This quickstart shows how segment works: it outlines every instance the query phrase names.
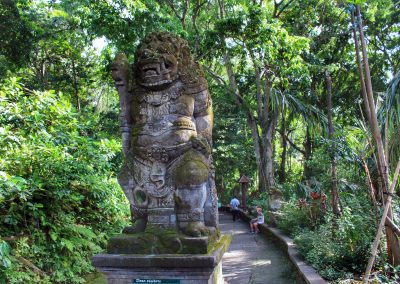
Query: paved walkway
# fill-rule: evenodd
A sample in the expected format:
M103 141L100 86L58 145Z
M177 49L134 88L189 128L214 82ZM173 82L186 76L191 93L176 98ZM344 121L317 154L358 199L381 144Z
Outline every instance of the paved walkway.
M223 272L225 283L232 284L289 284L296 283L296 273L290 262L282 251L263 235L253 235L249 233L249 227L248 223L241 220L233 222L230 214L221 212L219 216L220 222L220 227L222 232L232 234L232 242L228 250L224 255L223 260Z

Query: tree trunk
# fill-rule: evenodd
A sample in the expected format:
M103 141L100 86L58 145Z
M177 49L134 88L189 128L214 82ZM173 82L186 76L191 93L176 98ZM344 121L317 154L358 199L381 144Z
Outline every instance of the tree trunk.
M274 162L272 142L275 135L275 129L279 112L275 111L271 116L272 116L269 120L267 125L262 127L263 135L263 147L264 147L262 163L265 170L266 186L266 190L268 191L270 187L275 187L274 172Z
M389 180L388 177L388 165L386 160L382 138L378 123L374 99L370 72L366 46L364 36L359 4L357 6L357 13L358 25L364 65L366 89L368 104L370 109L371 119L370 123L378 154L378 171L382 182L381 184L383 193L387 193ZM391 265L396 266L400 264L400 250L399 241L390 227L385 228L386 233L388 261ZM387 194L384 194L384 200L388 209L387 217L392 220L392 212L390 203L390 199Z
M307 127L306 131L306 135L304 143L304 156L303 175L302 180L305 181L309 180L311 178L312 174L312 169L308 164L311 159L312 153L312 142L309 127Z
M396 168L394 176L392 185L390 186L386 203L382 217L378 227L378 229L373 243L371 255L368 261L368 263L363 280L363 284L369 283L369 278L377 252L385 223L389 223L390 224L392 220L388 217L389 209L391 205L392 198L394 190L396 186L399 173L400 169L400 160L399 160ZM396 239L397 227L395 226L386 226L386 233L388 227L393 234Z
M266 188L267 190L271 187L275 186L274 173L273 159L272 142L272 137L268 137L266 140L265 159L265 166L266 184Z
M328 125L328 137L332 144L330 149L329 149L331 161L331 189L332 207L333 213L337 216L341 215L340 214L339 200L338 187L337 177L336 164L336 154L334 132L333 124L332 119L332 82L331 77L329 71L326 71L327 93L327 103Z
M248 110L246 110L247 120L248 125L251 130L252 134L252 138L255 155L256 163L258 168L259 178L259 191L262 192L266 187L266 178L265 171L263 167L263 154L262 146L260 142L260 138L258 132L258 128L256 120L251 114ZM225 51L224 58L225 67L227 72L230 87L231 91L235 96L235 101L238 106L242 106L243 101L240 95L236 80L235 78L233 69L228 51Z
M286 165L287 145L286 130L285 111L283 111L282 114L281 126L281 130L282 136L281 134L282 142L282 150L280 167L279 174L279 181L280 183L284 183L286 180Z
M224 58L224 63L227 73L231 92L235 94L235 102L245 110L247 118L247 122L252 131L253 143L259 176L259 192L268 191L269 187L275 185L274 178L274 170L272 144L275 132L275 128L279 112L269 113L269 97L271 89L270 82L266 80L265 88L262 88L262 82L259 68L254 62L254 70L256 75L257 101L257 118L253 115L252 110L246 106L243 99L240 95L239 89L235 78L233 68L225 41L224 43L223 49L225 49ZM223 19L225 14L223 0L219 0L220 14L220 18ZM260 136L259 129L261 129L261 138ZM251 54L252 50L247 49ZM254 55L252 58L255 59Z
M388 218L386 218L385 222L385 226L387 226L391 227L392 230L396 236L400 237L400 230L392 220Z
M366 183L369 189L370 198L372 203L375 206L373 207L377 206L376 195L376 191L375 189L370 175L368 166L364 159L362 159L364 171L366 176Z
M368 123L371 123L371 116L368 101L366 89L364 75L362 69L362 63L360 55L360 51L356 31L356 25L354 17L354 11L352 11L352 17L353 33L353 37L355 45L356 55L356 59L358 70L360 81L361 88L361 92L363 97L364 109Z

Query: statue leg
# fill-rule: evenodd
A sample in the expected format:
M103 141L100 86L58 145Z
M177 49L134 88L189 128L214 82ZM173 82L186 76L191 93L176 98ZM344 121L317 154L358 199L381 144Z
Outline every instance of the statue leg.
M177 222L179 229L185 234L196 237L208 234L208 230L204 223L204 207L207 196L207 189L206 187L209 174L209 169L206 158L200 153L191 149L183 156L175 170L175 181L176 187L175 196L175 203Z
M118 181L124 192L130 204L131 218L132 222L132 226L125 227L122 233L133 233L140 232L144 231L147 223L147 217L146 198L145 193L137 189L137 185L127 165L124 164L120 172L118 177Z

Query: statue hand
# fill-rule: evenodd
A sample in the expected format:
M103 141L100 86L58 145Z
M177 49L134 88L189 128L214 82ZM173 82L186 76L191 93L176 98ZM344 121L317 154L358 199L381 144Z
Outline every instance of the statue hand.
M206 138L199 136L195 137L193 137L191 138L192 146L194 149L200 152L207 157L209 157L211 153L211 148Z

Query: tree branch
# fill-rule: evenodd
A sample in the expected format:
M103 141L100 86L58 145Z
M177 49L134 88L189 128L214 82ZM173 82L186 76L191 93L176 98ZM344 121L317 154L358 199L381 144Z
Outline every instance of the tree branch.
M186 29L185 24L186 26L185 21L186 15L189 8L190 1L188 0L186 0L183 12L182 13L181 22L184 29Z
M33 270L36 274L38 274L42 276L46 275L46 273L36 266L30 261L20 256L18 256L14 257L22 264L28 267Z
M275 16L275 18L279 18L279 17L284 10L295 0L289 0L279 11Z
M199 48L200 42L200 32L197 25L197 19L200 13L200 11L201 7L205 5L208 2L206 1L202 1L202 2L199 0L196 1L196 5L193 9L192 20L192 24L194 29L196 33L196 52Z
M279 132L281 136L285 137L285 138L294 149L298 151L304 155L306 155L306 152L298 147L298 146L295 145L285 133L283 133L279 130L277 130L278 134Z
M223 85L227 86L227 84L222 77L217 74L214 72L213 72L211 68L205 65L203 65L203 67L217 83L219 85Z
M189 0L187 0L185 1L185 5L184 9L182 13L182 17L181 14L180 16L177 9L175 8L174 1L170 0L165 0L162 2L166 2L166 3L173 11L175 15L179 20L180 21L183 28L186 29L185 19L189 4Z

